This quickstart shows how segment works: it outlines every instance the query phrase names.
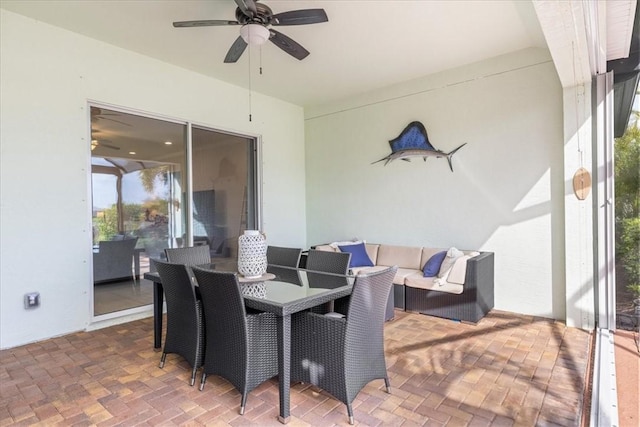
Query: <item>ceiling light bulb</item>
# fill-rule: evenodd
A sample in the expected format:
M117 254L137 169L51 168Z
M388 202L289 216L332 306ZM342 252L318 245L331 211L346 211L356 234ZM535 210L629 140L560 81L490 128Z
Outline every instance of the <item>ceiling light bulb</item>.
M165 141L164 144L167 145L172 145L172 142L170 141Z
M247 44L256 45L261 45L265 43L270 37L270 33L268 29L262 25L258 24L248 24L241 27L240 34L243 39Z

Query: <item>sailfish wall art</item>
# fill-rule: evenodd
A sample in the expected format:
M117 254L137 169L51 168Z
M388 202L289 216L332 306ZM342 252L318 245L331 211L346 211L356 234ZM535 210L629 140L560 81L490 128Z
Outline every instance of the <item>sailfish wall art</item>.
M436 149L429 141L426 129L421 122L415 121L407 125L400 135L394 139L389 141L392 152L387 156L372 163L372 164L384 161L385 166L392 161L398 159L408 161L415 157L422 157L426 163L427 157L446 158L452 173L453 169L451 159L456 152L466 144L466 142L448 153Z

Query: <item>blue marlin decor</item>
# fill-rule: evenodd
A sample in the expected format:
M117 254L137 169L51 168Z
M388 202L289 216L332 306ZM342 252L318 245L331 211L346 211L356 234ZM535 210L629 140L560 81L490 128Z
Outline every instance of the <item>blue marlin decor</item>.
M408 124L398 137L389 141L393 153L379 160L372 163L372 164L385 161L385 166L390 162L397 159L406 161L410 161L412 157L422 157L426 163L427 157L434 157L439 158L446 157L451 171L453 172L451 160L452 156L467 143L464 143L448 153L435 149L428 140L427 132L424 126L421 122L415 121Z

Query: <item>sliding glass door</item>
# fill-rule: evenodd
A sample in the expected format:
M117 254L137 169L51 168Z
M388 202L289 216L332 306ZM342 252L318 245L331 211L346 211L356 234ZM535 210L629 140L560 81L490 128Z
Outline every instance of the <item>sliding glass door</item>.
M152 284L141 277L149 270L152 259L164 259L164 248L208 244L213 257L233 263L237 256L237 237L247 228L257 228L258 210L256 184L256 139L191 126L187 123L173 122L91 105L91 131L93 227L94 316L119 316L121 312L153 304Z
M255 139L234 135L196 127L192 129L192 202L191 223L194 244L209 244L213 258L237 259L237 238L247 229L257 229L255 178Z

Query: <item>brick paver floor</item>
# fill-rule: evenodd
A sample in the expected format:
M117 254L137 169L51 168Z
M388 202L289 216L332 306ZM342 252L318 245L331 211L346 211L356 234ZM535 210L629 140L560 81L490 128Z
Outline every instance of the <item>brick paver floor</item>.
M385 323L386 355L393 393L387 394L382 380L373 381L360 392L354 403L355 425L374 426L512 426L579 426L583 416L591 334L551 320L494 311L476 325L461 323L418 314L397 311L395 320ZM249 394L245 416L238 415L240 395L224 378L210 376L203 392L188 385L191 370L178 355L169 355L164 369L157 368L161 353L153 350L153 326L151 318L89 332L81 332L1 351L0 356L0 425L75 425L79 426L152 425L279 426L277 379L269 380ZM346 407L323 391L297 383L291 390L291 426L319 426L348 425Z

